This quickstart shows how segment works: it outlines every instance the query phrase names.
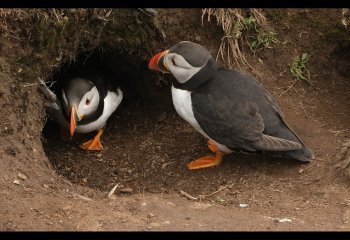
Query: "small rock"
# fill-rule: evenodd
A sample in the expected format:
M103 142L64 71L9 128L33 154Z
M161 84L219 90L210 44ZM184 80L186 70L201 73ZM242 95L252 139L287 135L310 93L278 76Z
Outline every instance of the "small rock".
M121 191L119 192L126 193L133 193L133 189L131 188L124 188L119 190Z
M167 166L171 164L171 162L165 162L167 163L163 163L161 166L161 169L163 169L167 167Z
M96 156L99 158L103 157L102 156L101 152L100 154L99 152Z
M292 220L287 218L282 218L284 219L279 219L278 222L281 223L292 222Z
M296 212L297 211L300 211L300 208L299 207L295 207Z
M157 122L161 122L165 120L166 118L166 112L162 112L164 113L160 114L157 120L159 121Z
M304 170L302 169L301 169L297 172L300 174L302 174Z
M200 36L196 36L195 39L198 43L199 42L201 41L201 37Z
M22 173L18 173L18 178L24 180L28 179L27 176Z
M82 182L87 183L88 179L87 181L87 178L83 177L85 178L82 178Z
M20 183L18 179L17 179L13 181L14 184L19 185Z
M182 130L184 133L193 133L194 131L195 130L191 127L189 127Z
M147 216L147 218L153 218L155 215L152 213L148 213Z
M130 168L127 172L130 174L133 172L132 168L131 170Z
M147 226L147 229L152 229L152 227L151 226Z
M239 204L239 207L244 208L248 207L248 204Z

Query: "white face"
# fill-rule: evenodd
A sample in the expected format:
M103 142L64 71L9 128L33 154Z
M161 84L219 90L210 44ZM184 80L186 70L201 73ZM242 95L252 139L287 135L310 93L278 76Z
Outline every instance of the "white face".
M99 103L100 98L99 93L96 87L94 86L89 92L85 93L85 94L81 100L76 108L77 115L79 118L79 120L93 113L97 110ZM65 103L66 106L69 106L64 90L63 93L63 99Z
M84 95L82 99L79 103L77 110L77 114L81 119L84 115L85 117L96 111L98 107L100 98L99 93L96 87L94 86L91 90Z
M200 71L203 67L195 67L188 63L181 55L174 53L168 53L164 58L164 64L169 70L177 80L180 83L184 83L190 79L191 79L193 75Z

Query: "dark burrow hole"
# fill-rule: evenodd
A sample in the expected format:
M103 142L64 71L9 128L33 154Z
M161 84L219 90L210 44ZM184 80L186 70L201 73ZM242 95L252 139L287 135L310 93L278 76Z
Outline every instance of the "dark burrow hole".
M113 74L123 88L124 96L122 103L109 119L101 139L104 149L100 151L87 151L79 148L79 144L86 140L90 139L97 133L83 134L75 134L71 141L62 139L59 126L48 119L43 131L43 144L46 155L56 170L58 174L74 183L86 186L103 191L110 191L117 183L119 191L124 188L132 188L134 193L150 192L155 193L164 193L181 190L187 191L195 194L201 194L214 191L222 185L237 184L237 188L252 184L251 182L245 182L245 177L254 175L253 181L260 181L260 176L271 175L271 168L277 168L282 171L274 171L276 175L281 175L290 168L298 168L299 164L294 161L272 159L268 156L234 153L226 157L222 164L217 168L212 168L195 171L187 170L186 165L189 161L210 153L206 145L207 141L188 124L178 116L173 107L169 81L165 80L161 81L163 75L150 71L147 67L147 62L133 55L125 54L104 54L96 51L91 54L87 53L80 55L74 64L67 64L54 73L52 79L47 80L57 82L51 87L54 91L59 87L61 79L71 70L82 65L90 67L104 67Z
M350 42L348 41L340 41L337 46L333 51L331 55L335 68L339 74L346 78L349 78L350 74Z

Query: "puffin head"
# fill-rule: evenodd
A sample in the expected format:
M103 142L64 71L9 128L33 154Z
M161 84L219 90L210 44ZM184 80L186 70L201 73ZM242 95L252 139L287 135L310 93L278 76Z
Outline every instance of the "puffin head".
M70 128L69 130L71 138L73 136L78 122L94 113L97 109L99 104L100 98L99 92L96 86L90 81L86 79L82 78L73 78L66 83L62 89L62 96L64 103L66 113L70 120Z
M152 57L149 63L148 67L153 70L160 71L166 73L171 73L175 78L179 84L184 84L191 79L195 75L207 66L209 61L214 62L208 50L204 47L198 44L188 41L182 41L169 49L161 52Z

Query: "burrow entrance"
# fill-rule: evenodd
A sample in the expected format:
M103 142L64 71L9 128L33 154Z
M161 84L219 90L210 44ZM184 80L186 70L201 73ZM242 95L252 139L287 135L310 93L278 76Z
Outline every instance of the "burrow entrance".
M54 74L52 80L59 83L66 71L82 64L94 66L107 66L113 73L123 88L124 98L121 104L109 119L104 133L101 139L104 149L99 152L91 152L83 150L78 147L81 142L91 138L96 133L75 135L71 141L64 141L60 136L59 127L48 119L43 131L43 144L45 152L58 174L75 184L79 184L103 191L110 191L117 183L120 191L126 188L135 193L149 192L154 193L166 193L174 191L183 190L198 194L215 191L221 185L233 184L238 189L253 184L245 179L252 179L258 183L260 178L271 174L271 168L277 168L281 171L274 171L273 175L281 175L293 168L298 168L299 164L294 160L278 159L263 155L235 153L225 157L224 161L219 168L213 168L196 171L187 170L186 165L189 161L210 153L206 145L206 140L189 125L177 115L172 104L169 81L158 81L159 75L147 69L147 62L129 54L107 54L96 51L92 53L85 53L79 56L75 64L63 66L60 71ZM257 177L251 178L251 174Z

